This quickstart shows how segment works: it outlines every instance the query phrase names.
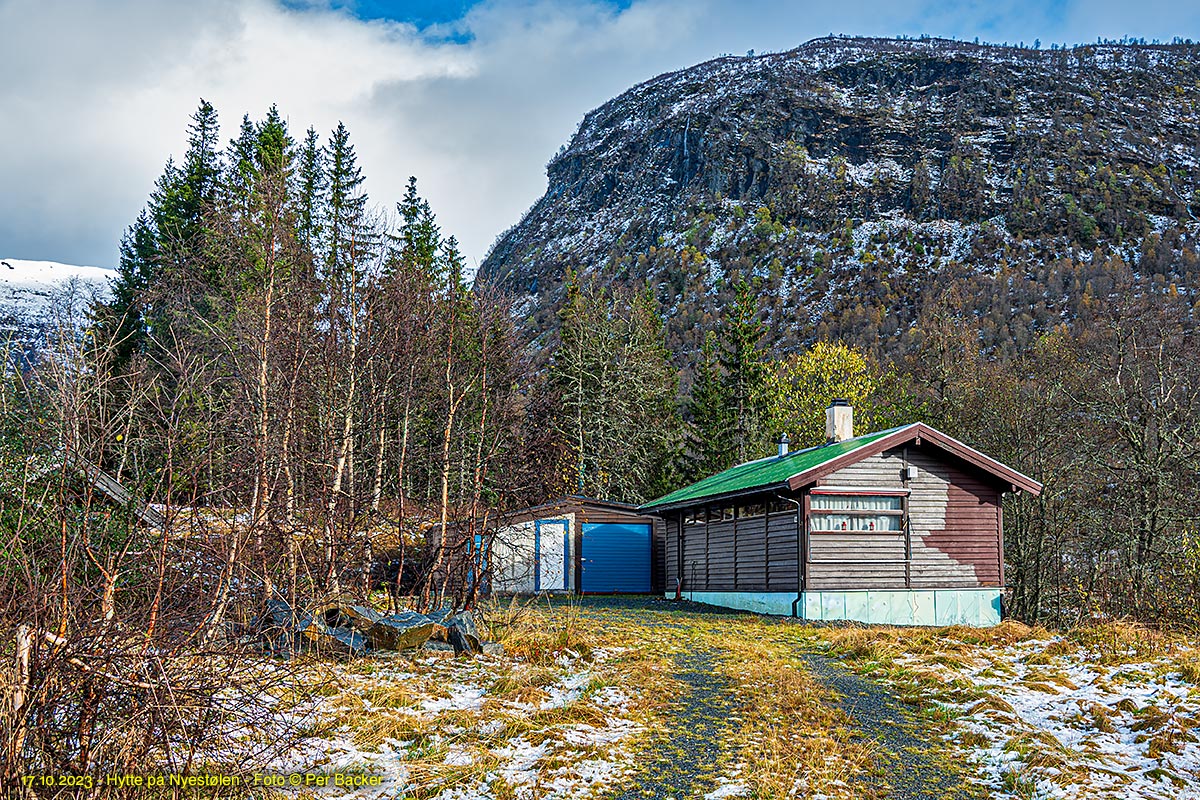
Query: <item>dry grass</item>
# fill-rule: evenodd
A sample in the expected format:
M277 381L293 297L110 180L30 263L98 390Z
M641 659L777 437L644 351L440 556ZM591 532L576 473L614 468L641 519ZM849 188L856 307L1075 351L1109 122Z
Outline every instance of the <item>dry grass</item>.
M670 717L664 707L684 689L672 674L674 656L700 649L713 652L718 670L735 688L728 735L712 773L746 785L750 797L764 799L822 795L828 798L876 798L881 754L859 734L796 654L820 645L862 671L890 680L899 697L918 707L930 732L955 731L959 714L976 720L970 731L960 729L950 738L966 753L1000 745L1016 759L995 776L1013 796L1033 798L1037 781L1048 777L1060 784L1086 781L1088 769L1107 769L1085 745L1080 753L1064 748L1054 736L1025 726L1012 703L980 686L980 679L1065 697L1077 687L1063 666L1084 660L1138 665L1129 675L1168 668L1184 676L1200 674L1200 657L1175 637L1137 626L1115 624L1055 636L1043 629L1009 622L987 630L956 626L942 629L868 627L805 628L747 615L679 615L649 610L644 616L559 602L509 601L484 609L488 637L503 642L505 658L474 661L422 655L413 659L308 665L321 672L324 698L306 698L331 712L319 717L312 732L335 738L349 725L354 745L365 750L392 747L408 775L407 798L430 800L447 790L481 788L495 799L538 796L528 777L513 775L511 749L516 743L539 754L530 768L539 783L587 758L632 764L663 739ZM1070 709L1074 726L1101 735L1136 718L1141 747L1151 757L1175 753L1194 739L1194 721L1186 713L1140 710L1133 699L1107 704L1081 701ZM639 727L617 745L564 744L564 735L585 726L602 729L619 717ZM474 686L479 700L468 708L449 707L455 684ZM570 702L562 702L564 679L585 673ZM607 780L607 791L620 791L623 780L619 772ZM1119 670L1106 672L1114 687L1127 678ZM671 614L666 629L652 625L656 615ZM617 691L622 699L618 708L602 699Z
M1042 731L1022 731L1009 739L1005 745L1005 750L1016 754L1027 767L1047 769L1062 772L1067 771L1071 753L1055 736Z
M799 796L822 796L830 798L872 798L880 791L868 780L876 764L876 754L870 742L858 736L828 690L815 680L795 655L804 644L795 628L767 624L751 617L737 622L725 622L707 638L710 647L726 649L718 670L738 686L737 727L731 732L735 751L729 757L740 765L738 778L755 798L787 798Z
M321 711L310 719L308 735L334 742L343 741L365 754L361 769L372 773L384 762L398 775L396 789L412 800L427 800L448 791L485 791L492 798L528 796L529 787L544 782L561 769L569 775L577 763L588 759L628 761L639 727L652 727L654 713L674 690L660 657L637 645L646 632L601 623L572 605L525 600L493 605L484 608L485 637L505 644L504 658L457 659L421 652L338 663L312 662L307 668L325 676L325 697L296 695L280 698L281 709L317 703ZM617 720L624 720L625 738L615 744L589 744L586 738L568 742L569 734L605 730ZM311 766L329 770L334 764L317 764Z
M515 597L505 603L499 602L485 606L485 626L492 640L501 642L509 655L537 665L551 664L568 650L575 656L588 657L597 640L594 631L585 622L578 607L571 603L551 607L536 598L522 600Z
M1004 793L1020 798L1038 797L1038 781L1049 781L1061 787L1082 786L1130 787L1163 780L1182 785L1171 764L1197 742L1200 720L1193 701L1177 707L1156 699L1136 701L1122 694L1140 695L1138 688L1152 682L1166 687L1179 680L1194 686L1200 683L1200 647L1179 633L1123 622L1089 625L1057 634L1011 621L989 629L962 628L924 629L869 628L817 629L819 639L861 671L881 675L903 696L918 696L935 709L942 702L947 716L971 719L970 731L960 729L954 740L969 754L979 755L1000 744L1012 760L986 761ZM1022 691L1060 698L1064 707L1043 724L1037 715L1027 718L1013 707ZM1137 733L1128 764L1098 742L1098 737L1113 736L1130 727ZM1067 747L1050 731L1065 726L1086 733L1077 751ZM1159 761L1149 769L1136 765L1142 757Z
M1145 661L1173 653L1186 644L1186 640L1180 635L1131 622L1116 621L1076 628L1067 632L1065 639L1085 649L1101 664L1123 664Z
M986 696L968 708L968 713L973 714L979 714L989 712L997 712L1011 716L1016 713L1012 705L1003 699L995 696Z

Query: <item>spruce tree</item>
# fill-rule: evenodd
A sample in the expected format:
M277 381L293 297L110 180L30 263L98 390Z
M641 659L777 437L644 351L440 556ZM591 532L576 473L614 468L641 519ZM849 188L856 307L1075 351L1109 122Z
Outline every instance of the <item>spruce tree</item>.
M290 175L294 144L287 129L287 125L279 113L277 107L273 104L268 111L266 119L256 127L257 138L256 157L259 173L285 179L280 181L280 186L286 188L288 184L287 179Z
M216 111L209 102L202 100L188 127L188 148L180 167L170 160L159 180L150 203L161 254L168 256L177 265L203 255L208 215L215 205L221 170L221 162L217 147L219 128Z
M402 263L407 267L416 269L427 276L437 285L443 285L448 277L444 270L447 266L445 258L439 258L439 253L443 248L440 229L428 202L418 195L416 177L409 177L404 198L397 205L397 211L400 217L400 229L396 239ZM456 269L461 276L461 263Z
M464 273L465 261L461 253L456 236L451 236L442 244L440 263L442 273L445 277L448 290L457 295L468 290L464 280Z
M739 463L761 456L765 444L767 413L766 395L769 372L760 346L767 330L760 318L760 310L757 296L750 284L740 279L735 288L735 299L721 323L721 346L720 361L724 377L723 389L730 416L729 442L733 458Z
M702 347L699 361L696 366L694 383L687 405L689 437L688 450L683 456L682 472L686 480L695 481L725 469L732 463L733 455L731 435L732 421L720 360L719 346L716 332L711 330L706 334Z
M168 323L162 288L184 271L203 263L210 236L210 219L218 202L217 195L222 167L217 147L219 129L217 113L210 103L202 99L188 126L188 148L180 166L170 158L156 183L146 208L126 233L121 245L117 279L113 282L111 299L98 304L94 310L99 341L115 345L116 366L123 365L136 353L146 353L156 332Z
M231 140L228 145L223 185L227 210L239 216L248 214L253 190L257 179L258 145L258 133L248 114L243 116L237 138Z
M367 197L361 188L364 178L346 127L340 120L325 150L325 171L328 186L326 232L326 261L332 272L339 270L348 256L347 250L356 246L361 246Z
M319 251L323 227L321 217L323 210L326 180L319 136L314 128L310 127L307 131L297 159L295 196L297 207L297 222L299 238L309 252L315 259Z
M114 366L119 369L125 366L135 354L146 352L150 333L150 315L147 305L146 290L156 278L158 253L157 238L148 212L143 210L136 221L125 233L120 246L120 258L116 278L113 282L109 301L100 301L93 310L97 331L93 344L113 348Z

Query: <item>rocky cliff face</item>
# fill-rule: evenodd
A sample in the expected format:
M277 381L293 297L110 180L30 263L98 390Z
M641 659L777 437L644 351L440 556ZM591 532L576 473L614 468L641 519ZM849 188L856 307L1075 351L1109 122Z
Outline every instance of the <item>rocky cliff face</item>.
M1200 46L1103 45L1049 51L983 46L943 40L834 39L815 40L783 54L722 58L647 81L586 115L570 143L549 162L547 194L493 248L479 274L523 295L534 333L553 327L552 309L568 266L612 280L646 281L657 290L683 352L696 345L688 331L717 309L733 276L759 281L781 347L827 334L862 340L903 336L925 306L952 281L968 281L971 292L994 293L996 279L1031 295L979 307L980 314L1003 317L1017 300L1043 304L1021 326L1031 332L1069 316L1092 272L1116 258L1139 276L1147 268L1180 291L1196 290L1195 239L1200 195Z

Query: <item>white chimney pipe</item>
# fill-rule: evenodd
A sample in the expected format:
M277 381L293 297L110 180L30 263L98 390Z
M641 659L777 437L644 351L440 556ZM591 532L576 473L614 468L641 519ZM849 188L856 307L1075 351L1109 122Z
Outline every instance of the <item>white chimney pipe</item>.
M780 437L778 445L778 456L781 458L787 456L789 452L790 439L785 431Z
M834 399L826 411L826 437L829 444L843 441L853 438L853 411L849 401L842 399Z

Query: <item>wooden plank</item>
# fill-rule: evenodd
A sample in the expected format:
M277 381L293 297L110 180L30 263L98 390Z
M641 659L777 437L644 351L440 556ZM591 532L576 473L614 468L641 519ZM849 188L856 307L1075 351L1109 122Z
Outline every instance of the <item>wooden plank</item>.
M94 487L118 505L130 507L136 517L142 522L153 527L162 528L166 526L166 518L161 512L137 498L116 479L106 473L97 465L87 461L72 453L68 453L68 460Z
M735 539L736 553L734 582L736 590L749 590L748 586L761 586L766 584L766 535L767 519L765 515L738 520Z

